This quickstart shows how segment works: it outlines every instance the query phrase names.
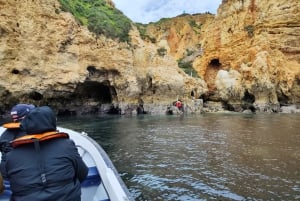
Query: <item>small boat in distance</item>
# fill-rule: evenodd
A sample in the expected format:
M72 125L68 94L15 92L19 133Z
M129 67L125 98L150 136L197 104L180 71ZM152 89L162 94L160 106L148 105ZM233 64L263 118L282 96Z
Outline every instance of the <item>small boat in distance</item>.
M68 129L60 127L56 127L58 131L68 133L70 137L75 143L78 149L79 153L82 157L89 169L88 175L84 182L82 183L81 187L82 191L81 200L84 201L134 201L128 190L110 159L106 153L98 143L96 142L85 133L80 133L73 130ZM5 181L5 190L3 194L0 194L0 201L9 201L11 193L10 189L9 182ZM0 135L2 134L5 129L6 128L0 127Z

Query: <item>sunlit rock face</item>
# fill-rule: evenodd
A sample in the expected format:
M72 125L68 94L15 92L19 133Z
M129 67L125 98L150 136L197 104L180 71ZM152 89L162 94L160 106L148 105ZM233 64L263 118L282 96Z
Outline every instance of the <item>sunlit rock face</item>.
M189 58L189 56L198 56L202 54L201 42L203 39L206 28L208 24L213 22L215 15L207 13L205 14L197 14L191 15L185 14L172 18L161 19L158 23L152 23L148 24L146 30L146 34L155 39L157 44L161 47L168 49L168 53L173 56L177 60L185 57Z
M209 111L224 109L239 111L243 110L277 112L280 105L300 104L300 4L298 0L254 1L256 0L223 0L216 15L206 14L184 15L147 25L144 32L148 37L144 38L133 24L130 34L130 44L120 42L101 36L97 37L86 28L78 24L72 15L61 10L59 2L55 0L26 0L22 1L0 0L0 63L1 67L0 82L0 113L2 114L17 102L28 102L38 105L48 104L62 114L77 114L96 113L109 110L110 105L119 106L124 113L132 113L139 104L143 104L146 110L161 114L174 100L181 99L193 109L193 98L202 98ZM185 73L179 66L179 61L192 64L200 78ZM111 7L115 6L111 1L107 0Z
M209 24L205 30L205 35L201 43L203 46L203 55L195 59L193 65L201 75L208 85L209 91L209 95L208 99L220 99L230 105L236 110L239 110L241 106L247 107L248 104L264 111L277 111L279 104L299 104L300 100L300 12L300 4L298 0L279 0L269 1L247 0L223 0L223 1L213 22Z
M178 68L176 59L168 54L160 56L157 51L158 45L141 40L138 31L133 27L131 34L132 39L130 45L109 39L102 36L96 37L84 27L79 25L71 14L61 11L59 2L55 0L47 0L37 1L33 0L15 1L0 0L1 13L0 18L0 63L1 67L0 82L0 107L2 113L18 102L28 102L38 105L48 104L63 114L68 114L98 112L108 105L115 104L124 106L142 104L169 104L178 97L183 97L193 91L199 95L206 93L206 84L203 80L191 78Z

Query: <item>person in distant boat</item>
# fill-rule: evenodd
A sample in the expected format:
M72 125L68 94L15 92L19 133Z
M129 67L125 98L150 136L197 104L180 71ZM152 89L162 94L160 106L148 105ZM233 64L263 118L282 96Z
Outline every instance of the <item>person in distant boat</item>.
M10 141L14 140L15 138L20 136L24 134L24 133L20 128L20 123L21 121L35 106L31 104L18 104L14 106L13 106L11 110L11 117L13 121L13 122L3 124L2 126L7 129L1 134L0 139L0 150L2 154L2 158L6 156L4 155L12 149L10 145Z
M68 134L57 131L56 124L56 118L51 108L47 106L33 108L21 122L21 128L26 134L15 139L11 142L13 148L6 156L5 167L2 171L2 175L6 177L10 183L10 187L12 191L11 200L16 201L81 201L81 183L86 177L88 172L88 168L79 154L74 142L70 139Z
M181 112L183 108L182 109L183 105L180 99L176 101L175 105Z

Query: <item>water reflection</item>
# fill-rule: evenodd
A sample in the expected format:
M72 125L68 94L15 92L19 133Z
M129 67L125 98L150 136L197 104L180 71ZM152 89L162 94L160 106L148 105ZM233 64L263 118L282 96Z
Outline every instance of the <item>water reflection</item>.
M86 131L101 144L110 156L136 200L280 200L295 200L300 199L299 161L300 157L300 138L298 134L300 127L299 123L300 115L294 114L261 114L253 115L231 114L207 114L199 116L170 116L98 117L79 119L60 119L60 125Z

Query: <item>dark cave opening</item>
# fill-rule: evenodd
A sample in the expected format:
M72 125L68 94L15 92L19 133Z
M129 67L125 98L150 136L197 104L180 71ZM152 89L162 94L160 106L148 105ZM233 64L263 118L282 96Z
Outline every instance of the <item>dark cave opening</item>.
M244 93L244 97L242 99L243 102L242 107L244 110L248 109L252 111L252 112L256 112L254 111L256 110L253 104L255 101L255 96L252 94L248 92L250 91L246 90Z
M21 72L17 69L14 69L10 72L13 74L19 74Z
M39 101L43 99L43 95L38 92L34 91L33 91L29 94L29 98L35 100L35 101Z
M255 102L255 96L252 94L247 91L249 90L246 90L244 94L244 98L243 96L242 101L249 103L251 103L251 104Z
M215 58L211 60L207 67L206 72L205 70L204 80L206 81L209 91L214 91L216 87L215 86L215 79L219 70L221 69L222 65L219 60L218 58Z
M289 101L289 99L286 95L281 92L282 93L278 94L278 102L279 102L281 106L285 106L288 105Z
M116 96L116 92L114 87L110 86L109 81L104 82L100 83L95 81L86 81L83 83L78 85L76 90L75 93L76 96L81 98L84 99L92 99L101 103L112 103L113 100Z
M96 66L90 65L88 66L86 67L88 68L86 68L89 73L89 78L91 78L92 77L97 79L97 78L101 77L104 78L102 77L113 76L119 76L120 74L120 72L116 69L109 69L109 70L102 68L97 68Z
M95 66L88 66L87 69L90 75L92 75L97 71Z
M221 62L220 64L219 59L215 58L216 59L212 59L209 64L210 67L220 67L221 66Z
M226 102L222 102L223 108L226 110L231 111L235 111L235 109L233 105Z

